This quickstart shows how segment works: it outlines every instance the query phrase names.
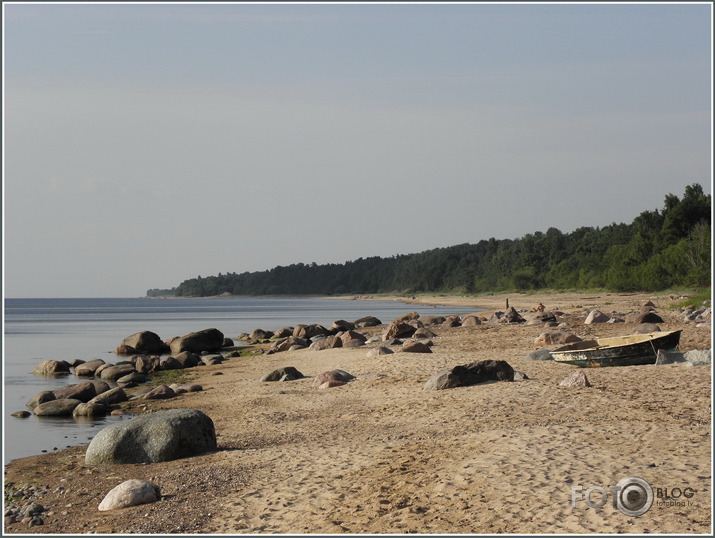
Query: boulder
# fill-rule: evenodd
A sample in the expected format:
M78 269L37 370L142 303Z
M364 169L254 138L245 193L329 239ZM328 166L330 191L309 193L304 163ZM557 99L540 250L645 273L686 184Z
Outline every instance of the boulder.
M71 416L74 410L79 404L84 403L76 399L60 399L39 404L38 406L34 408L33 413L38 416Z
M143 374L147 374L159 370L161 361L160 357L154 355L152 356L148 356L138 357L135 363L135 368L138 373Z
M223 355L219 354L210 354L201 356L201 363L207 366L217 365L222 363L224 359Z
M261 329L256 329L250 334L249 338L252 340L264 340L272 338L275 335L272 332Z
M608 322L612 318L606 314L605 314L598 310L594 309L595 310L590 311L584 322L585 324L604 323Z
M293 335L294 327L284 327L274 332L273 337L276 338L284 338Z
M337 348L344 346L341 338L335 335L331 335L329 336L313 342L309 347L310 350L318 351L323 350Z
M174 356L168 355L160 358L159 365L159 370L165 371L172 370L183 369L184 365L181 361L177 360Z
M75 407L72 414L73 416L92 417L101 417L106 415L107 411L107 406L97 403L81 403Z
M293 337L301 339L308 340L313 337L321 335L326 336L330 334L330 333L326 328L321 325L316 324L306 325L299 324L295 326L293 333Z
M121 344L134 348L138 353L145 354L161 354L167 351L167 346L156 333L149 331L140 331L129 336L123 339Z
M49 360L45 360L40 363L33 369L32 373L36 375L45 376L66 375L70 373L70 367L69 363L65 361Z
M175 391L166 385L162 384L155 387L150 390L143 395L142 399L147 400L165 399L169 399L175 397L176 395Z
M343 332L340 338L342 342L342 347L359 347L364 346L367 339L364 335L353 330L350 330Z
M42 391L29 399L26 405L30 410L34 410L37 406L43 403L56 400L56 397L53 391Z
M437 337L437 334L428 329L424 327L420 327L422 328L417 329L411 338L418 339L429 339Z
M557 323L557 319L554 312L532 312L524 315L524 317L529 325L548 324L553 324Z
M534 361L553 360L551 353L548 349L542 349L531 352L523 359L529 361Z
M303 378L305 376L295 368L291 366L277 369L263 376L260 380L262 382L270 382L284 380L291 380Z
M322 385L327 384L331 386L338 386L346 383L354 379L356 377L343 370L332 370L323 372L314 378L313 386L320 388Z
M86 465L148 463L163 462L196 455L217 449L215 429L213 422L208 416L198 410L188 409L172 409L138 416L109 426L101 430L92 440L86 451L85 460Z
M382 325L382 321L373 316L366 316L353 321L355 328L360 328L377 326Z
M420 317L418 313L416 312L411 312L394 319L393 322L404 322L412 320L416 320Z
M711 365L711 355L712 353L710 349L705 350L694 350L686 351L684 355L689 365L697 366L704 365Z
M441 370L431 377L424 385L423 390L443 390L463 386L459 373L453 373L454 368L447 369Z
M100 372L100 378L106 381L115 381L121 377L125 376L131 373L136 371L134 367L130 364L122 364L120 365L116 365L105 368Z
M668 364L681 363L687 362L685 358L684 353L680 352L671 352L661 349L657 351L657 355L655 365L660 366Z
M117 379L116 382L120 384L140 384L146 382L149 378L145 375L137 372L133 372Z
M657 324L649 323L644 323L637 326L634 330L634 334L648 334L654 332L660 332L661 328Z
M181 364L182 368L189 368L197 366L201 360L201 356L191 352L185 351L178 354L173 358Z
M373 357L382 355L395 354L392 350L387 347L383 346L378 346L368 351L367 356L369 357Z
M425 343L421 341L415 340L411 340L404 342L401 351L407 353L432 353L430 346Z
M547 332L544 332L535 339L534 345L541 347L551 345L564 345L569 343L582 341L582 339L574 334L563 331L551 331Z
M423 323L425 325L439 325L443 324L446 320L446 318L442 316L421 316L420 319Z
M183 384L173 384L169 387L177 394L185 393L190 392L198 392L203 391L203 387L201 385L189 383L185 383Z
M355 329L355 324L344 320L335 320L332 324L328 329L330 333L336 333L342 331L350 331Z
M111 490L109 492L100 503L98 509L100 511L106 511L149 503L157 501L161 498L160 488L157 484L143 480L137 479L130 479L120 484Z
M86 403L97 395L96 388L94 384L88 381L86 382L70 385L53 391L55 395L56 399L76 399Z
M14 417L17 418L27 418L33 415L29 412L24 410L19 410L21 411L16 411L10 414Z
M464 365L456 366L450 369L441 370L429 379L424 386L424 390L440 390L463 386L469 386L490 381L514 381L514 370L506 361L498 360L483 360Z
M481 321L477 316L471 315L469 315L464 317L461 321L461 326L463 327L467 327L472 326L481 325Z
M415 327L406 323L398 321L392 321L386 328L382 335L383 340L388 340L395 339L399 337L411 337L416 331Z
M108 406L120 403L128 400L128 397L123 388L118 387L109 390L98 395L91 399L88 403L92 403L101 404Z
M300 346L301 348L308 347L309 343L306 339L299 337L293 336L289 336L289 337L276 341L271 345L270 350L275 352L279 352L288 351L291 347L296 346Z
M223 344L224 336L222 332L214 328L210 328L201 331L190 333L179 338L172 340L170 346L170 352L174 356L184 351L189 351L195 353L200 353L204 351L213 352L218 351Z
M95 379L88 381L95 386L95 391L96 395L104 393L112 388L106 381Z
M592 386L588 379L586 375L581 369L572 373L568 376L563 379L559 384L559 386L572 387L590 387Z
M128 346L124 344L120 344L115 350L115 354L119 356L126 355L131 355L136 354L139 352L135 348Z
M234 342L231 338L225 337L224 338L222 348L234 347Z
M459 316L448 316L442 324L442 327L447 328L459 327L463 324Z
M664 321L659 315L654 312L648 312L642 313L632 314L626 317L626 321L639 325L645 323L663 323Z

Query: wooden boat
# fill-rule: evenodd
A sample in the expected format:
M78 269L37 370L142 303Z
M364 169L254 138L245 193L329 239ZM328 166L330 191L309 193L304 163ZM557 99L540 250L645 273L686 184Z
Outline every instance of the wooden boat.
M599 367L655 364L658 350L673 351L677 349L682 330L666 331L598 339L571 343L551 351L551 355L555 361L574 365L580 367Z

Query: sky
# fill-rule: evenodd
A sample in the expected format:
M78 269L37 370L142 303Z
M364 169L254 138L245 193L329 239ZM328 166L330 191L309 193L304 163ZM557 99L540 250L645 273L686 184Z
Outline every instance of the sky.
M566 233L580 227L630 222L643 211L662 208L666 193L682 196L687 185L699 183L712 192L712 4L673 4L293 4L39 4L7 2L3 4L3 264L5 297L139 297L150 288L171 288L186 279L229 272L257 271L295 263L338 263L370 256L391 256L487 239L512 239L554 227Z

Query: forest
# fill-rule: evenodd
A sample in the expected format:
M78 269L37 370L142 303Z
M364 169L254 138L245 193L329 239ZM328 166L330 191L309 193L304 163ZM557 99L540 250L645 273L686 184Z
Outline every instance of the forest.
M544 289L603 289L613 291L655 291L678 287L705 287L711 285L711 195L704 194L702 186L696 183L686 187L683 197L666 194L663 208L642 212L629 224L612 224L602 227L581 227L567 234L550 227L545 233L538 231L516 239L491 239L408 254L363 258L339 264L295 264L258 272L230 273L187 279L171 290L148 290L147 296L170 295L188 297L211 296L227 293L235 295L297 295L306 294L329 295L395 293L439 293L466 294L506 291L524 291Z

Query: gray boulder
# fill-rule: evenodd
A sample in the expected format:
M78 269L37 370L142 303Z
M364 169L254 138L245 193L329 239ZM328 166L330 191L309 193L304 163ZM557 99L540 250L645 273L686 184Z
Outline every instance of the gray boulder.
M523 359L529 361L534 361L553 360L551 353L548 349L542 349L531 352Z
M315 351L325 350L329 349L338 348L343 346L343 342L341 338L336 335L331 335L315 341L310 345L309 349Z
M293 367L290 366L277 369L263 376L260 380L262 382L269 382L285 380L293 380L302 378L305 376L299 371Z
M29 399L26 405L30 410L34 410L37 406L41 404L49 401L53 401L57 399L53 391L42 391Z
M611 317L598 310L591 310L584 322L585 324L604 323L608 322L611 318Z
M175 358L182 366L184 368L189 368L197 366L201 360L200 356L194 353L189 352L185 351L176 355Z
M107 406L97 403L81 403L74 408L72 415L75 416L94 417L98 417L105 416L107 412Z
M53 391L56 399L76 399L86 403L97 395L96 388L94 384L88 381L86 382L70 385Z
M441 370L429 379L425 385L423 390L439 390L457 387L474 385L490 381L514 381L514 370L506 361L500 360L483 360L464 365L456 366L450 369Z
M39 404L38 406L34 408L33 413L38 416L71 416L74 410L79 404L84 403L76 399L60 399Z
M579 370L574 372L562 380L559 384L560 386L571 387L590 387L592 386L586 375L582 370Z
M371 349L367 354L368 357L377 357L375 356L394 354L392 350L385 346L378 346L376 347Z
M125 421L113 424L101 430L93 439L87 449L85 459L86 465L146 463L155 463L193 456L218 449L213 421L201 411L190 409L171 409L134 417Z
M634 334L648 334L654 332L660 332L661 328L657 324L651 323L644 323L637 326L634 330Z
M105 364L105 361L101 359L96 359L94 360L88 361L82 364L75 366L75 375L81 377L89 377L94 376L97 369L101 366Z
M98 506L98 511L106 511L154 502L159 500L161 496L160 492L160 488L157 484L143 480L137 479L130 479L120 484L111 490L104 498Z
M190 333L179 338L172 339L170 343L170 352L174 356L184 351L189 351L195 353L200 353L204 351L213 352L220 350L223 344L224 336L222 332L214 328L210 328L201 331Z
M104 392L98 395L91 399L88 403L93 403L100 404L108 406L120 403L128 400L128 397L123 388L117 387Z
M161 354L167 351L167 346L156 333L149 331L142 331L133 334L123 339L121 344L135 349L138 353L147 354Z
M49 360L45 360L40 363L34 368L32 373L36 375L45 376L65 375L70 373L70 367L69 363L65 361Z
M409 353L433 353L429 345L421 341L413 340L408 340L410 341L405 341L401 349L402 352Z
M175 391L167 385L162 384L155 387L150 390L143 395L142 399L147 400L163 399L167 399L175 397L176 395Z
M315 377L313 384L314 387L323 387L328 388L343 385L352 380L356 377L343 370L329 370L322 373Z
M368 316L357 319L353 323L356 328L360 328L378 326L382 324L381 320L373 316Z
M114 381L135 371L135 367L130 364L119 364L121 365L116 365L105 368L100 372L100 379L107 381Z

